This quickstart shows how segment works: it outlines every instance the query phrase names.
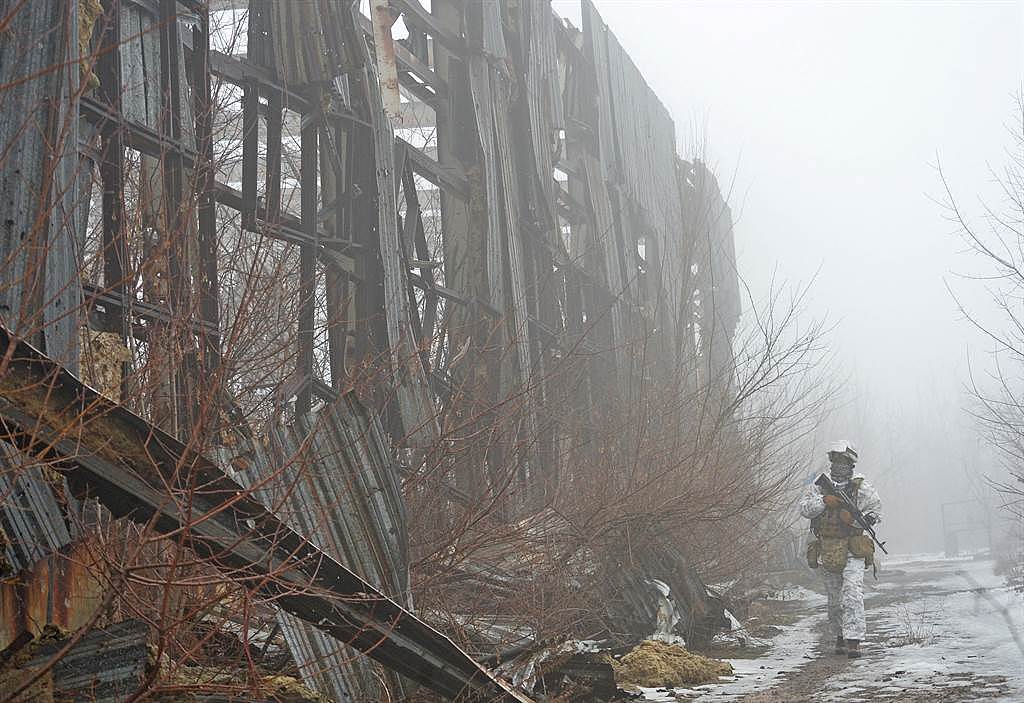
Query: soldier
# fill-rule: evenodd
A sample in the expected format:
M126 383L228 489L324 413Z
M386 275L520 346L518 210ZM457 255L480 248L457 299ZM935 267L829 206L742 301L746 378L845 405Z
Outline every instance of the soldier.
M808 561L812 568L822 567L828 599L828 614L830 626L836 637L836 652L854 658L860 656L860 643L864 639L866 628L863 588L865 570L874 563L874 543L854 521L853 516L838 496L827 494L815 483L801 499L799 507L802 515L811 520L811 529L817 539L808 544ZM830 476L837 488L847 492L870 526L880 521L881 502L877 492L860 472L853 471L859 455L850 443L844 440L832 444L828 452L830 463Z

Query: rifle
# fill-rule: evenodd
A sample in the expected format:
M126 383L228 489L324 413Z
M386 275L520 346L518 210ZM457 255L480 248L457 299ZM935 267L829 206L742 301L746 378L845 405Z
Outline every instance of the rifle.
M835 495L844 503L844 507L850 512L856 522L872 539L884 553L888 554L884 542L880 541L873 527L874 520L869 521L867 516L858 508L849 492L837 486L827 474L823 473L815 480L815 484L828 494Z

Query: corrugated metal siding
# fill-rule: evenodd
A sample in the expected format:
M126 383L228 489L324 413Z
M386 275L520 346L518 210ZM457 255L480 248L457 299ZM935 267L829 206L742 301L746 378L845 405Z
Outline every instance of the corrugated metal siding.
M19 452L8 444L0 442L0 523L9 543L3 545L6 560L11 575L27 568L69 543L72 537L51 486L52 481L62 485L64 480L62 476L44 477L40 467L26 464Z
M405 511L398 472L381 423L352 394L346 394L305 422L286 427L270 426L266 445L254 443L248 448L252 467L238 477L250 485L263 484L255 490L261 501L285 522L325 552L404 605L411 607L408 580L408 542ZM371 700L380 693L372 662L301 620L282 612L279 617L282 630L307 684L340 700ZM391 674L388 678L393 693L403 685Z
M71 648L69 652L54 664L46 678L45 688L51 690L55 700L96 703L123 703L137 690L145 675L149 654L147 648L149 629L143 621L129 620L89 632ZM28 661L18 667L4 672L0 686L0 696L18 689L37 669L47 665L54 655L67 644L65 638L48 638L36 643L30 643L32 654Z
M78 111L76 99L79 71L72 59L77 58L77 0L65 2L31 2L11 14L0 45L0 83L9 86L0 92L0 152L3 156L3 167L0 171L0 207L4 211L0 228L0 258L5 268L0 290L0 321L44 346L49 354L75 372L78 364L78 315L74 312L81 299L75 239L76 210L83 205L78 201L75 176L78 166Z
M648 248L659 255L656 269L662 278L654 284L665 293L661 298L668 308L658 310L660 324L671 338L678 314L679 289L684 279L686 238L693 235L684 229L679 189L675 129L671 116L618 41L608 29L590 0L582 0L585 52L594 65L598 108L597 123L600 160L605 181L624 202L622 216L628 219L620 225L630 238L608 251L609 285L613 287L617 265L625 286L635 277L636 239L641 236L657 238L658 246ZM639 295L639 290L630 283L630 295Z
M525 66L525 88L530 120L530 134L533 148L534 166L547 211L537 214L544 218L552 244L557 244L557 218L554 211L555 201L554 158L558 142L558 130L564 128L555 28L557 20L551 8L549 0L528 0L521 5L521 18L522 44L526 47Z

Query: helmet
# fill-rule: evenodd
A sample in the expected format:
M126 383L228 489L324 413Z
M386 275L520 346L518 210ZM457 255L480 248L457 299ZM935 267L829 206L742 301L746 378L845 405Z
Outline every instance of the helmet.
M827 453L830 457L834 454L844 456L854 463L856 463L858 456L857 451L849 441L845 440L839 440L834 442L830 445Z

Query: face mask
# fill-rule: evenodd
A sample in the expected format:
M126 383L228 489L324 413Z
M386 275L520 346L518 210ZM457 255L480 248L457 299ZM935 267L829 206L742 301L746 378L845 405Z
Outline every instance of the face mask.
M853 467L851 464L838 462L831 463L830 472L831 479L838 483L843 483L850 480L853 474Z

